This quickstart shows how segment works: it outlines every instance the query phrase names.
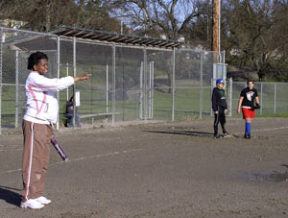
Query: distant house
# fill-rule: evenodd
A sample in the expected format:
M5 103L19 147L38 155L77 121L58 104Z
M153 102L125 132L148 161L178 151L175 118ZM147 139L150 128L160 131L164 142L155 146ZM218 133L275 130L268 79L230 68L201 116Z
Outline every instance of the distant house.
M14 20L12 19L3 19L5 20L0 20L0 26L5 27L17 29L22 27L27 24L27 22Z

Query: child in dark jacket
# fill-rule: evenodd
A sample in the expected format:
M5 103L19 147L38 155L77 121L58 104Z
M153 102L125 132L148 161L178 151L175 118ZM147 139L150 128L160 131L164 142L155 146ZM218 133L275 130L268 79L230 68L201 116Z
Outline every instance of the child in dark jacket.
M218 126L220 122L222 129L224 136L228 135L228 133L225 128L226 118L225 114L227 113L227 105L224 87L224 80L222 79L217 79L216 82L216 86L213 90L212 97L211 102L212 100L212 109L214 113L214 138L220 138L220 136L218 132Z

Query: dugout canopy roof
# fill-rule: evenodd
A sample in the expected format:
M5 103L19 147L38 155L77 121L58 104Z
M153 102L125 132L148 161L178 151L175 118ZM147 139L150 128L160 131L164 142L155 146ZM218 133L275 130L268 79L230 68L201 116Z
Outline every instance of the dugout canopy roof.
M103 45L107 44L111 45L113 43L117 45L125 45L133 47L143 47L161 49L167 49L180 48L183 44L182 42L153 38L144 37L128 35L123 35L115 33L96 30L83 29L70 27L63 27L53 32L49 33L45 33L26 31L20 31L14 30L6 31L4 45L9 45L13 51L18 49L31 51L32 50L49 50L56 48L56 41L54 36L57 36L71 38L76 38L80 40L87 41L94 41L98 43Z
M143 37L127 35L123 35L115 33L108 32L95 30L91 30L75 28L67 27L62 27L62 28L58 30L53 32L55 34L59 36L74 37L84 39L94 40L107 42L112 43L126 44L130 45L141 46L153 47L164 48L168 49L180 47L183 43L176 41L159 39Z

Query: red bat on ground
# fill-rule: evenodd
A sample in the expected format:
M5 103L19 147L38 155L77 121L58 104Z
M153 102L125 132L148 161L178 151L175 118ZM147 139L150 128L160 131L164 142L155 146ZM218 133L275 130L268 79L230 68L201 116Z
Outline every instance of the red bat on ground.
M62 147L62 145L61 147L53 134L51 141L52 145L53 145L57 152L60 156L63 161L67 162L69 159L67 155Z

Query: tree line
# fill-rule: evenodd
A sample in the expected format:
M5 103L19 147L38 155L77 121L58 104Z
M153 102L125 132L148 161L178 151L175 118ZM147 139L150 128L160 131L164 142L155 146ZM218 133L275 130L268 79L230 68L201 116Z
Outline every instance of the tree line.
M212 37L212 0L24 0L1 0L0 5L0 19L11 19L25 21L23 28L33 30L50 32L62 25L109 31L126 34L136 34L141 36L156 37L173 40L181 40L185 39L185 43L193 47L200 45L207 49L211 49ZM255 72L260 80L271 80L288 81L288 0L222 0L221 27L221 48L226 51L226 61L230 67L230 71L247 72Z

